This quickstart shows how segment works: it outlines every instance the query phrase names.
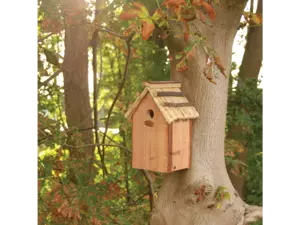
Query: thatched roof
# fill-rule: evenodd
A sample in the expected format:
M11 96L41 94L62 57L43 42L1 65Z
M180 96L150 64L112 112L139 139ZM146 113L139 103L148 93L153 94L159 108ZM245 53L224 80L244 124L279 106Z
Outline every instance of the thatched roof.
M187 99L183 94L181 90L181 83L177 82L167 81L169 82L148 82L144 83L145 87L144 91L140 95L137 99L132 105L126 113L125 116L127 119L131 119L131 118L138 106L142 99L149 93L152 97L154 101L169 124L177 120L192 119L197 118L199 115L195 108L191 105Z

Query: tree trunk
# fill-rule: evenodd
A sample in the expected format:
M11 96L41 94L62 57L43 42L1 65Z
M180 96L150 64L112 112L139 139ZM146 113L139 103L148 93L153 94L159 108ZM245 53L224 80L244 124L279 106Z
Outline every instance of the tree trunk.
M93 143L93 134L91 128L93 126L91 114L92 112L90 102L88 84L88 36L86 23L85 2L84 0L62 0L62 8L64 13L65 25L65 50L63 66L62 65L64 81L65 107L66 116L67 118L68 128L74 131L78 129L81 130L86 130L69 137L68 144L76 146ZM91 160L93 153L93 148L89 147L90 148L70 148L70 155L71 159L82 160L81 164L75 167L78 172L88 173L91 165L83 164L83 159L85 163Z
M259 26L251 24L250 25L249 29L248 27L247 41L243 58L242 63L239 70L238 81L238 85L241 85L243 82L243 80L251 78L257 79L260 71L262 60L262 26ZM262 14L262 4L263 0L258 0L257 9L256 13Z
M206 54L202 47L199 47L194 57L188 63L188 71L182 73L176 72L176 63L172 60L171 67L171 79L182 83L182 89L189 100L195 107L201 116L193 121L192 152L192 157L191 168L187 170L183 170L166 175L156 201L151 220L151 225L225 225L244 224L245 210L245 205L236 192L230 180L226 170L224 155L224 144L227 100L228 80L221 76L217 81L217 85L210 83L203 75L203 69L206 63ZM221 3L223 6L216 9L216 18L213 22L213 27L204 26L199 20L192 22L195 26L203 35L207 37L208 42L216 51L226 69L227 75L230 71L232 48L233 42L246 1L240 1L233 6L227 6L228 2ZM222 200L220 209L216 208L215 194L218 187L225 186L231 196L230 200ZM204 200L196 201L197 197L194 193L196 189L199 189L200 185L204 185L207 194ZM169 41L168 46L171 53L174 53L174 45L178 46L183 45L183 42L179 43L174 33Z
M245 51L240 69L238 76L238 89L243 88L244 84L247 79L251 79L254 80L246 84L252 86L248 88L257 88L257 82L261 66L262 60L262 26L251 26L251 23L248 29L247 40ZM231 180L235 188L238 192L241 197L245 197L244 196L243 190L244 192L245 176L238 176L230 172L230 170L228 167L228 172ZM246 135L245 130L243 125L236 125L231 127L230 126L227 136L229 138L238 139L242 136ZM248 150L245 145L244 152L239 155L238 159L247 165L247 160ZM257 9L256 13L262 14L262 0L258 0Z

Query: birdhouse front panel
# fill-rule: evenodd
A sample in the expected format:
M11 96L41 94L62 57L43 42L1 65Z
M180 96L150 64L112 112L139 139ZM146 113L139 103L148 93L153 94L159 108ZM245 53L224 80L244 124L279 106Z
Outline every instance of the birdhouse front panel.
M168 148L168 125L165 119L149 93L141 100L141 101L134 114L132 120L133 124L132 129L132 167L135 168L143 169L161 172L167 172L168 158L168 152L166 151Z
M191 150L192 124L191 119L197 118L199 115L195 108L190 104L188 100L183 94L180 89L181 85L179 82L146 82L144 90L130 108L125 115L126 118L131 119L132 123L132 168L143 169L160 172L171 172L183 169L190 168L191 154Z

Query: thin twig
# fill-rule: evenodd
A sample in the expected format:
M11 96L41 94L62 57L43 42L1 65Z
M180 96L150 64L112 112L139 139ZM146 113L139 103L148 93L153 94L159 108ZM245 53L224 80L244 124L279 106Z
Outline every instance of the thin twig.
M112 137L106 136L107 140L108 139L119 146L119 147L123 149L127 149L128 152L133 152L131 150L120 144L111 138ZM103 135L105 133L101 131L100 131Z
M154 207L154 192L153 181L148 171L147 171L143 169L141 170L147 181L148 182L149 190L148 195L149 193L149 198L150 210L152 211ZM117 147L126 151L130 153L133 151L121 145L115 144L117 145L111 144L99 144L99 146L106 146L113 147ZM79 146L73 146L66 144L62 145L66 147L76 148L80 148L91 147L96 146L96 144L90 144ZM107 136L111 141L116 143L114 140Z
M38 42L42 42L46 39L52 35L53 35L53 33L49 33L49 34L44 37L43 37L39 39L38 38Z
M62 109L60 97L60 91L57 96L57 101L58 107L59 115L61 122L62 125L65 131L67 128L64 122L62 114Z
M96 144L87 144L79 146L75 146L66 144L63 144L64 147L74 148L76 149L81 148L94 147L98 145ZM112 144L99 144L99 146L117 147L118 148L122 149L130 153L131 153L131 150L127 148L120 145Z
M131 41L135 33L133 31L132 33L127 36L129 37L126 37L126 41L128 52L126 59L125 67L124 72L123 79L119 87L119 89L108 112L107 120L106 121L104 133L103 132L102 144L105 144L105 140L109 124L109 121L114 107L116 102L118 99L121 93L127 79L128 73L129 62L131 57ZM103 159L105 155L104 151L104 147L102 147L102 151Z
M46 86L50 81L58 76L62 71L60 68L59 70L58 70L52 75L47 79L41 83L41 86Z
M148 183L149 187L149 197L150 203L149 201L150 205L150 211L152 211L154 207L154 193L153 182L151 177L148 171L147 171L143 169L142 170L142 171Z
M108 172L105 166L104 157L101 153L101 149L99 145L100 143L98 131L98 106L97 102L99 93L98 95L97 67L97 56L98 38L99 38L97 30L96 32L95 30L93 34L92 45L92 50L93 58L92 62L93 68L93 81L94 85L93 96L93 101L94 107L93 105L94 117L94 130L96 142L96 146L98 151L98 154L100 155L101 165L102 163L103 176L107 175L109 173ZM96 6L95 17L96 17L98 13L97 8ZM96 1L96 5L98 2L100 1Z
M128 36L121 35L107 28L102 27L97 29L98 31L102 31L110 34L114 36L127 41L127 43L129 39L128 39L130 35Z

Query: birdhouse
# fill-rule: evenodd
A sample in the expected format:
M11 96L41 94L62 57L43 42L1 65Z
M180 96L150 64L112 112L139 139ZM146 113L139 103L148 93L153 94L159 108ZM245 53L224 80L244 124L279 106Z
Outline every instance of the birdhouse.
M183 169L190 168L191 155L192 119L197 118L199 114L183 94L181 90L181 83L170 81L166 82L146 82L144 90L130 108L125 115L126 118L132 121L132 168L142 169L160 172L171 172Z

